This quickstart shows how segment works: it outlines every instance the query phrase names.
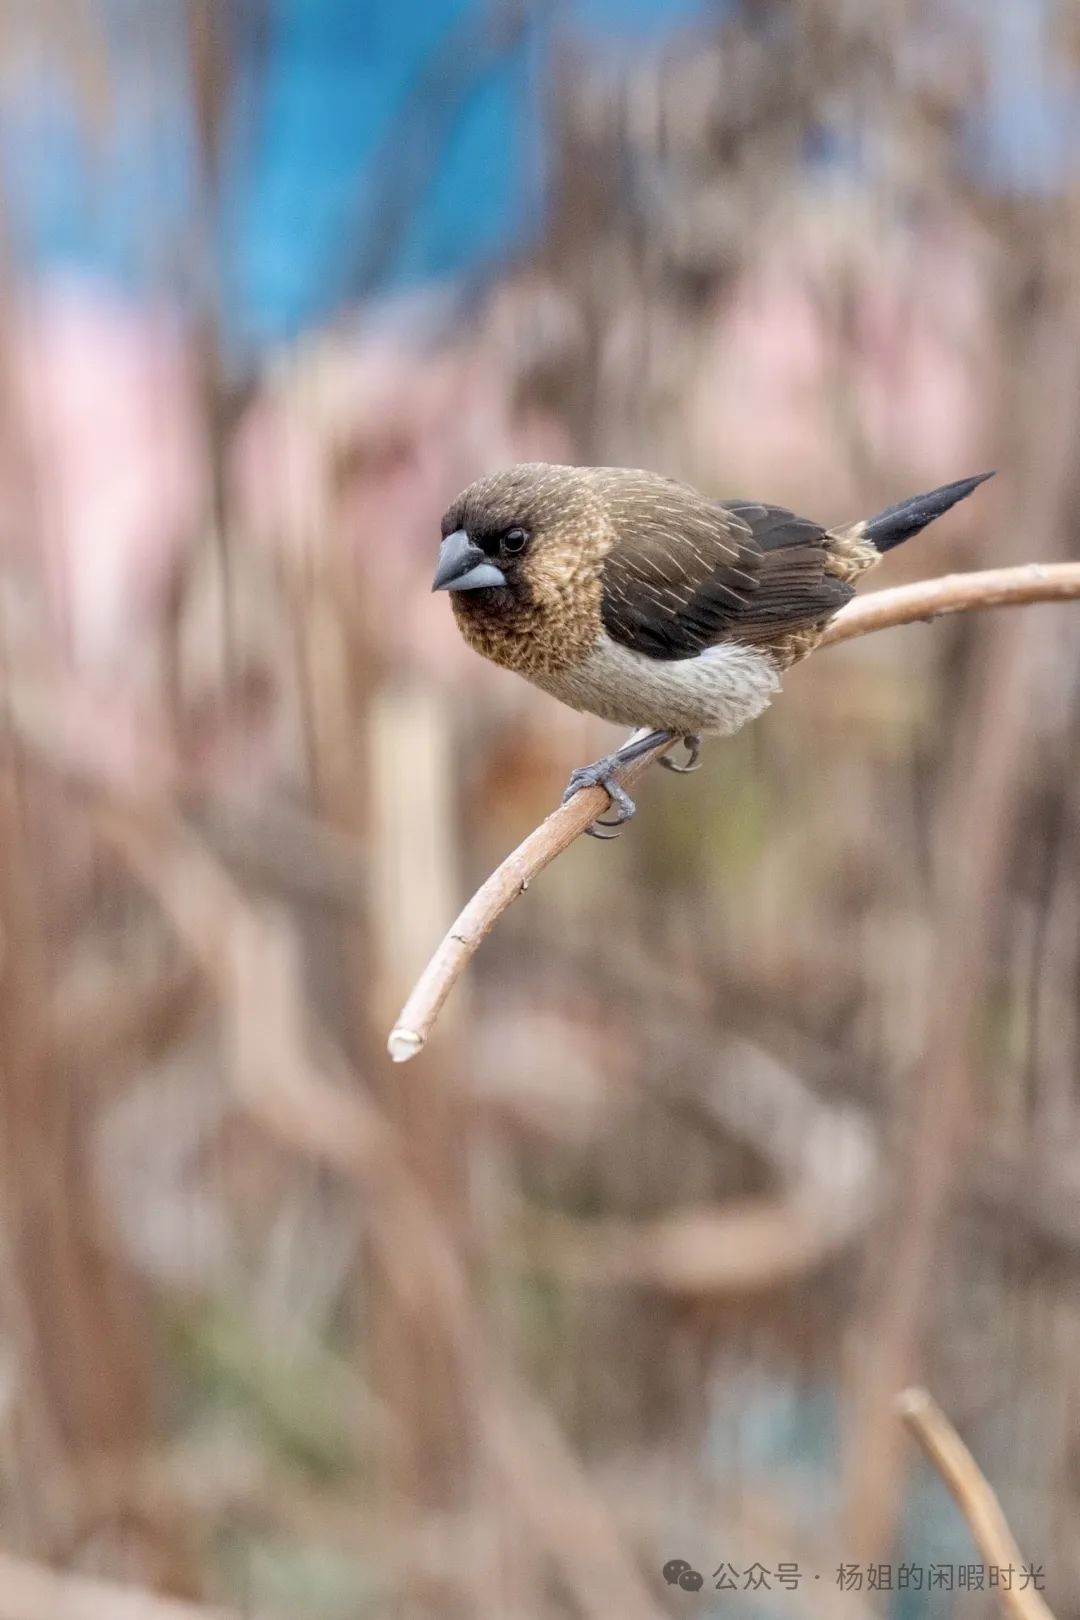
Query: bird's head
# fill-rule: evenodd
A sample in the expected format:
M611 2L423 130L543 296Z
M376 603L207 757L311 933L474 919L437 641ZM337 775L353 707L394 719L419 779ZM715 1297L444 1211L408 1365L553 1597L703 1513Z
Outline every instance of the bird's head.
M458 611L510 619L524 609L554 607L568 599L590 571L601 515L586 469L528 462L474 482L455 499L441 520L443 537L432 589L453 592Z

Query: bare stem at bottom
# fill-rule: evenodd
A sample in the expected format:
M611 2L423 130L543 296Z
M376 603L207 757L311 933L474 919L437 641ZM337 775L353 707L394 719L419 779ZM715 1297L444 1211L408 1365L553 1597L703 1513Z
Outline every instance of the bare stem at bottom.
M936 1468L964 1516L974 1540L990 1567L1014 1571L1008 1586L998 1585L1002 1608L1016 1620L1054 1620L1052 1612L1033 1585L1017 1585L1022 1578L1023 1559L995 1493L944 1412L924 1388L914 1387L905 1390L896 1398L898 1415Z

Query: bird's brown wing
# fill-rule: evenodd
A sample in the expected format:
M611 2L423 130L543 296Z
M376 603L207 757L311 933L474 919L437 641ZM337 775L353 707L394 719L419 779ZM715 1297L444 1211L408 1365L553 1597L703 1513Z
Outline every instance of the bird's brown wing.
M602 574L602 617L607 634L624 645L652 657L674 660L692 657L724 640L767 645L790 632L825 623L853 594L852 588L826 571L826 533L817 525L781 508L740 501L717 503L682 501L676 492L666 492L664 501L646 514L638 510L618 514L616 541L604 559Z

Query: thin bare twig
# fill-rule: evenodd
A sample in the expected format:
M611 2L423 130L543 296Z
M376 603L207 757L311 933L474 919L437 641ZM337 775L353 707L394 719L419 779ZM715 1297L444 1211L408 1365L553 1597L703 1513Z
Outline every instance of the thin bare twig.
M458 916L414 986L389 1037L388 1049L395 1062L407 1061L421 1052L453 987L500 917L538 875L602 813L608 801L603 789L597 788L577 793L570 802L557 808L491 874ZM830 646L878 630L975 609L1080 598L1080 562L1050 565L1035 564L949 576L879 592L852 602L828 628L821 645ZM659 747L626 768L619 779L630 787L666 749Z
M996 1495L944 1412L925 1389L913 1386L899 1394L896 1404L898 1415L934 1465L965 1518L973 1538L989 1566L1002 1570L1012 1568L1018 1578L1025 1564ZM1017 1620L1053 1620L1052 1612L1032 1584L1021 1586L1015 1580L998 1588L1003 1609Z

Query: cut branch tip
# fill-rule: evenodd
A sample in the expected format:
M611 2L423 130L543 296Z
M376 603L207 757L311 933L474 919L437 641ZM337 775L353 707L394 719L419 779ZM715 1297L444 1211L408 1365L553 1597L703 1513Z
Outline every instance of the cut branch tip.
M408 1062L422 1050L425 1043L423 1037L415 1031L398 1026L392 1030L387 1043L387 1048L392 1061L398 1064Z

